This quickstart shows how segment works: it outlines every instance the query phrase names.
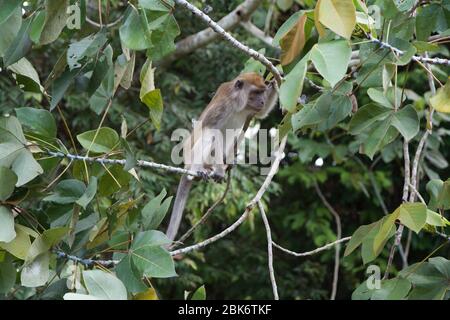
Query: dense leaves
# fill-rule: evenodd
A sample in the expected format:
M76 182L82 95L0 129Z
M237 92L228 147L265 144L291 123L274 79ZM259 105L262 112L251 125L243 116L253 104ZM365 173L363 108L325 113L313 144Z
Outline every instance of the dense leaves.
M149 300L168 298L203 300L207 298L273 298L267 271L266 235L258 215L251 215L237 231L199 251L173 256L173 245L164 233L179 177L159 169L139 168L139 159L173 166L174 129L189 128L211 99L220 83L228 81L241 72L256 72L271 80L270 68L236 49L236 44L213 39L211 29L203 30L206 24L172 0L106 1L99 2L59 0L0 1L0 298L32 299ZM280 0L263 3L246 19L250 32L233 22L232 36L267 57L284 75L279 87L280 112L276 108L266 120L252 120L239 158L261 157L261 165L233 166L229 191L215 213L179 246L187 246L221 232L241 214L263 180L260 169L270 163L273 147L264 159L262 147L255 142L259 128L268 129L272 137L278 127L282 136L288 135L288 142L279 172L262 199L268 210L274 241L290 249L311 250L337 240L338 229L351 238L339 263L337 298L370 299L449 299L449 250L443 247L436 257L436 243L446 241L450 203L448 160L450 97L448 50L444 45L449 35L450 5L447 0L438 3L383 0L329 0L307 1ZM296 299L328 299L335 262L333 249L299 261L282 253L273 254L280 297ZM191 192L180 231L188 231L223 193L225 185L197 182ZM190 2L228 29L226 15L243 1L195 1ZM399 237L400 226L404 227L401 249L390 250ZM395 253L392 266L386 266L391 251ZM378 274L370 275L370 267L376 267Z

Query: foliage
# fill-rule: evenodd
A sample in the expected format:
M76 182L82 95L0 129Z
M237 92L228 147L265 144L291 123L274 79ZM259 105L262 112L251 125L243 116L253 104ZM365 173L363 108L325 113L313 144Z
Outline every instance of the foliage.
M164 231L178 177L159 170L136 168L136 158L171 165L172 133L175 128L188 128L214 94L215 87L246 69L264 73L266 67L223 41L215 41L187 56L172 58L177 43L206 26L172 0L102 0L100 11L95 1L79 0L0 1L0 299L155 299L272 298L268 274L265 231L254 212L236 232L203 250L173 257ZM341 264L338 298L367 299L449 299L449 267L446 231L450 197L448 158L450 94L449 65L433 62L431 67L417 60L426 53L433 59L447 59L450 18L450 1L425 2L382 0L331 0L279 1L262 1L250 21L273 37L272 47L238 27L231 32L239 40L268 57L279 57L285 80L280 85L280 103L283 113L277 111L249 128L279 128L282 135L288 135L288 150L276 179L262 199L268 207L274 241L287 248L314 249L337 239L334 217L314 191L319 183L327 199L341 216L343 236L350 235ZM333 277L334 254L333 250L298 259L275 250L275 270L282 299L327 299ZM259 175L259 166L239 166L233 170L230 192L209 221L194 232L193 244L221 231L240 215L264 178ZM182 229L188 230L223 192L225 185L198 182L192 191ZM365 271L368 263L385 269L400 224L410 233L401 244L408 248L410 266L402 265L398 253L394 258L392 277L381 280L379 288L371 287ZM243 1L190 1L218 21ZM426 131L427 140L417 159L416 186L405 185L404 144L409 143L412 169L419 143ZM53 152L125 160L122 164L81 161L75 157L57 158ZM414 194L402 204L403 188Z

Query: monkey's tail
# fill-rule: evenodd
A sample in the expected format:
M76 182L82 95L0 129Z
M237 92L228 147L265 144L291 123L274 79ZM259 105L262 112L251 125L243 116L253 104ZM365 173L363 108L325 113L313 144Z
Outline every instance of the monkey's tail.
M183 213L188 197L193 181L186 176L187 175L183 175L180 180L178 187L170 220L167 230L166 234L168 238L172 241L174 240L178 231L183 214Z

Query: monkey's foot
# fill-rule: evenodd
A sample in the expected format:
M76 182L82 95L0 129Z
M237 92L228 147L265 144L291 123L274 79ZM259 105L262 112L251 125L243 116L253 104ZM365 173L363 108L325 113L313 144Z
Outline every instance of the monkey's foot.
M206 181L208 181L210 177L208 173L209 172L203 171L197 171L198 176L201 180Z

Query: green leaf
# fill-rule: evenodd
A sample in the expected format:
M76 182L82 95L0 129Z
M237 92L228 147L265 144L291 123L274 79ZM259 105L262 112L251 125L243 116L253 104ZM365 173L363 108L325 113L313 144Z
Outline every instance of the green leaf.
M385 93L381 91L374 88L369 88L367 91L368 96L372 99L371 100L387 108L393 108L393 106L391 102L388 98Z
M1 7L0 14L0 24L4 23L5 21L11 17L16 9L21 7L22 1L23 0L0 0L0 9Z
M416 136L419 131L420 127L420 122L419 117L415 109L412 105L408 105L393 114L392 120L392 124L399 132L405 139L407 141L409 141Z
M432 179L427 183L426 188L427 191L430 196L430 200L428 204L428 208L432 209L430 210L435 210L440 207L439 200L440 195L443 187L443 181L439 179Z
M109 173L105 172L101 177L99 181L98 191L99 195L107 197L111 195L115 192L122 188L127 186L131 178L131 174L125 171L123 166L119 165L114 165L109 168ZM120 185L119 187L118 182Z
M110 67L105 76L105 77L100 85L94 93L89 100L89 104L91 109L98 115L102 114L106 108L111 102L111 100L114 94L114 68Z
M89 295L101 300L127 300L127 293L126 289L124 285L119 279L109 272L98 270L90 270L86 271L83 271L83 277L86 288L89 293Z
M151 31L151 40L153 45L151 49L147 51L147 57L153 60L159 60L176 49L175 45L174 40L180 33L180 29L176 20L172 14L164 14L160 17L160 13L150 12L149 17L150 22L149 27Z
M383 120L391 114L393 110L388 108L383 107L375 104L369 104L360 108L357 112L352 118L349 124L349 130L351 134L355 135L360 133L368 128L377 121Z
M90 35L77 42L71 43L67 51L67 62L70 69L71 70L81 67L81 63L83 59L95 56L104 45L107 41L107 37L105 32L102 31L96 34ZM112 62L109 64L112 65ZM112 52L111 57L112 59Z
M30 151L25 147L26 143L26 140L23 134L21 126L17 118L11 116L9 117L0 117L0 166L12 169L18 178L17 180L16 187L22 186L42 173L43 171L41 167L36 161Z
M13 240L16 236L16 234L14 226L14 218L13 214L11 210L4 206L0 206L0 241L8 243L9 242Z
M419 203L404 203L395 211L399 210L398 217L401 223L410 229L418 233L424 226L426 222L427 216L427 208L425 204Z
M40 82L40 80L37 72L30 62L26 58L22 58L17 62L9 66L8 69L13 72L18 85L23 90L29 92L39 93L44 92L44 89Z
M141 100L149 109L150 117L152 121L152 122L158 130L160 129L162 116L163 112L163 102L161 93L160 89L156 89L154 90L149 92L144 95L141 99Z
M50 252L43 252L36 257L30 262L25 263L22 270L21 275L21 284L26 287L38 287L44 285L48 280L49 276L49 272Z
M306 74L307 64L309 57L305 56L302 60L298 62L294 68L289 72L285 78L285 81L281 84L280 89L280 102L283 108L293 113L297 104L297 101L300 96L302 92L304 79Z
M375 222L368 225L363 225L358 228L353 234L345 249L344 256L347 256L351 254L355 249L361 245L363 241L367 236L373 228L374 229L379 223L380 222Z
M5 167L0 166L0 201L6 201L12 194L13 193L18 179L16 174L11 170Z
M16 279L16 267L14 266L12 257L8 254L5 259L2 261L0 261L0 294L6 294L11 290L15 283Z
M150 277L161 278L174 277L176 274L173 261L170 253L160 246L168 244L171 242L166 235L158 231L152 230L150 231L142 232L137 235L131 247L130 254L132 258L132 264L142 275Z
M450 280L448 276L449 261L440 257L439 257L429 259L430 262L423 262L414 264L402 270L399 275L408 279L414 286L408 297L409 300L440 300L444 299L446 293L450 288L449 284Z
M78 75L79 71L78 69L72 70L71 71L68 67L61 75L60 77L53 81L51 93L52 97L50 105L50 111L54 109L61 100L65 94L65 93L69 87L73 79Z
M105 109L110 102L111 104L111 100L114 94L114 70L112 66L110 66L103 80L100 85L91 97L89 101L90 108L99 116Z
M17 117L21 124L31 129L35 133L39 134L43 136L52 138L56 138L56 132L57 132L55 120L50 112L46 110L27 107L23 107L21 108L17 108L15 109Z
M132 266L131 255L126 255L119 263L115 268L116 275L124 284L129 292L134 294L137 293L142 292L147 289L147 288L140 278L133 269Z
M405 298L409 292L411 288L411 282L403 278L398 277L393 279L385 280L381 280L380 284L380 288L377 289L376 287L371 289L367 286L367 281L365 281L353 292L352 296L352 300L369 300L367 299L376 300L400 300Z
M356 10L352 0L322 0L318 2L317 6L319 6L318 17L319 22L337 34L345 38L350 39L351 35L356 24Z
M74 203L78 201L83 195L87 191L84 183L78 180L74 179L69 179L65 180L59 182L54 189L53 193L42 200L45 201L57 203L62 204Z
M415 19L416 25L416 36L418 40L427 41L432 32L435 27L440 9L440 6L437 4L433 4L426 6L420 6L417 8L416 21Z
M437 91L436 95L430 98L430 103L431 105L436 111L446 113L450 113L450 82L448 79L444 87L440 87Z
M39 256L47 252L52 247L58 243L69 231L69 228L65 227L55 228L46 230L38 237L34 240L29 249L26 258L26 264L30 264L33 261Z
M384 218L378 221L375 225L370 231L364 239L362 243L361 254L364 265L372 261L377 258L383 249L386 243L395 233L395 228L393 225L388 234L384 234L384 242L378 243L375 247L375 241L378 235L382 232L381 228L383 227L386 216Z
M11 241L7 243L3 242L0 242L0 248L4 249L16 257L22 260L25 260L28 252L31 246L30 236L26 231L25 227L17 224L15 226L16 237Z
M444 227L449 224L448 220L444 217L440 215L440 214L428 209L427 210L426 224L433 226L439 226Z
M319 130L325 131L334 127L338 123L351 113L352 107L351 101L349 97L345 95L335 94L333 95L329 92L325 92L316 100L314 104L311 103L306 105L298 112L293 115L291 119L292 123L292 128L296 131L306 126L317 125Z
M86 209L87 206L92 200L94 198L97 191L97 179L95 176L91 176L89 182L88 186L85 191L83 195L77 200L76 199L76 203L85 209Z
M193 294L191 298L191 300L206 300L206 293L205 286L203 285L197 289Z
M344 40L338 40L329 42L316 44L311 50L311 59L316 69L330 84L332 88L343 78L346 73L351 56L351 48L348 41Z
M46 12L42 10L35 14L35 16L30 27L30 29L29 36L33 43L38 44L39 44L40 38L45 24Z
M146 230L153 229L157 229L160 224L164 218L170 206L171 201L173 197L169 197L163 201L164 197L165 197L167 193L164 188L160 194L147 203L142 210L142 216Z
M372 295L371 300L400 300L406 297L409 292L411 288L411 283L407 279L401 278L392 278L394 279L385 280L381 281L381 288L377 290L374 290Z
M354 290L351 296L351 299L354 300L369 300L371 297L375 288L369 287L367 281L369 281L370 280L365 280Z
M26 55L31 48L32 43L29 37L29 31L32 20L31 17L24 20L16 36L9 47L6 51L3 58L4 66L7 67L13 64L18 61Z
M0 24L0 30L2 30L2 35L0 38L0 57L3 57L6 51L11 45L19 31L21 27L22 23L22 15L21 8L16 8L6 21ZM5 0L8 1L10 0Z
M450 179L448 179L442 184L442 188L439 194L438 203L438 207L443 209L446 210L450 208Z
M153 11L160 11L167 12L171 11L174 7L174 1L172 0L160 1L162 0L139 0L139 5L144 8Z
M69 5L69 0L45 0L45 9L46 13L44 25L41 34L39 43L43 45L48 44L56 40L66 25L68 16L67 12L67 8Z
M337 125L341 121L351 114L352 108L352 104L351 99L347 95L333 94L329 105L324 105L323 102L326 102L326 100L321 102L323 105L321 107L326 115L324 121L321 122L318 127L319 130L324 131L331 129ZM319 103L319 101L316 102Z
M125 46L132 50L144 50L152 47L151 34L149 34L148 26L144 25L142 20L138 12L135 8L130 6L127 10L128 14L125 21L120 28L119 31L121 41L123 42Z
M99 129L96 135L97 130L93 130L85 132L76 136L79 142L85 149L95 153L107 153L113 150L113 148L117 145L119 141L119 137L116 131L107 127L103 127Z
M391 125L391 118L386 119L388 120L378 122L379 126L374 126L368 134L366 142L365 140L363 153L367 155L368 157L372 159L376 152L380 150L383 144L383 142L388 133L389 128Z
M387 215L383 217L380 223L380 226L373 240L373 248L374 252L380 252L383 248L385 244L392 234L392 230L394 229L395 231L395 222L398 217L398 211L395 211L394 213Z

